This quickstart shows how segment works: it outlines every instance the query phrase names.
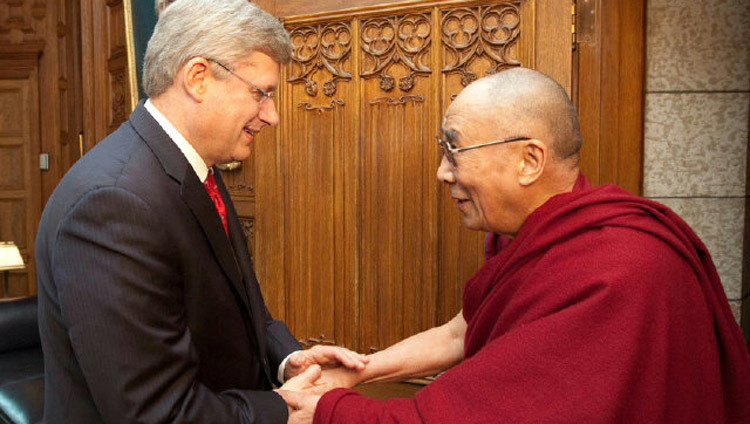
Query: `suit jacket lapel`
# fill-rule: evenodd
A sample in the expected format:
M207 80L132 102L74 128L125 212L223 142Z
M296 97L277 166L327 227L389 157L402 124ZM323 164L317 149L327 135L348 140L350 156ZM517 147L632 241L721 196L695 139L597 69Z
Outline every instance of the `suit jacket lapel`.
M246 299L246 292L242 281L242 277L233 251L220 220L215 205L208 195L204 186L198 179L193 170L189 169L182 182L181 194L186 203L190 207L197 218L219 262L235 288L246 307L250 307Z
M238 296L245 308L251 313L253 309L250 305L240 269L215 207L205 188L179 149L145 108L142 100L131 116L130 123L136 131L150 148L162 165L166 173L180 184L180 194L200 224L222 268L232 284Z
M216 171L215 174L219 189L227 207L229 233L231 242L244 278L248 300L252 314L252 321L257 339L259 351L261 358L266 358L266 310L259 284L253 270L250 253L248 247L246 238L237 214L233 204L230 200L229 194L224 184L220 172ZM264 362L264 371L271 382L275 380L270 376L270 370L267 362Z

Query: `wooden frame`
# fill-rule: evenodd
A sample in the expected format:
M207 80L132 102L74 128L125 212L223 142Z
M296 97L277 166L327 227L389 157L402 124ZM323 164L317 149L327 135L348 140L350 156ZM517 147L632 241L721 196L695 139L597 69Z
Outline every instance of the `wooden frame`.
M124 7L127 57L129 80L128 78L131 109L135 109L140 99L145 98L141 82L142 65L148 40L154 28L157 18L155 12L155 2L152 0L123 0Z

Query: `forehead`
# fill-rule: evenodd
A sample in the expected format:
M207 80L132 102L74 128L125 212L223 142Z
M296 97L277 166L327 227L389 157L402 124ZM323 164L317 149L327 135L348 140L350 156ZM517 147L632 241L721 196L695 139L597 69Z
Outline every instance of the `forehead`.
M484 133L488 131L492 125L486 118L478 104L463 102L458 102L459 98L457 101L450 105L444 116L441 129L444 134L451 136L454 140L460 144L462 140L477 138L482 137Z
M249 76L253 78L252 82L262 88L274 87L278 85L280 72L280 66L276 61L266 54L259 52L254 52L237 62L237 71Z

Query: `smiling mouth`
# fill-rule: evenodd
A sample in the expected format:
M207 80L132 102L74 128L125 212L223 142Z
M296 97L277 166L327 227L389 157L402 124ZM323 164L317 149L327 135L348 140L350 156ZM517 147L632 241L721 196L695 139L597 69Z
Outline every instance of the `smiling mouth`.
M245 127L244 129L245 133L246 133L254 137L257 133L258 131L252 129L248 127Z

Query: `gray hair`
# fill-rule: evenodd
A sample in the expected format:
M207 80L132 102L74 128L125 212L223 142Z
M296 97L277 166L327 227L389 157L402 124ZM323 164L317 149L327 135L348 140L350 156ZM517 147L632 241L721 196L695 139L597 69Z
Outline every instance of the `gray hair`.
M176 0L162 11L146 50L143 75L143 88L148 97L156 97L163 93L171 86L178 71L187 61L194 57L203 57L217 60L231 67L254 52L264 53L280 64L288 63L291 56L291 45L289 36L278 19L246 0ZM218 69L217 74L224 77L229 77Z

